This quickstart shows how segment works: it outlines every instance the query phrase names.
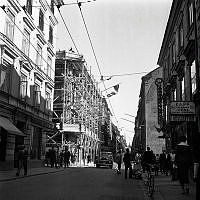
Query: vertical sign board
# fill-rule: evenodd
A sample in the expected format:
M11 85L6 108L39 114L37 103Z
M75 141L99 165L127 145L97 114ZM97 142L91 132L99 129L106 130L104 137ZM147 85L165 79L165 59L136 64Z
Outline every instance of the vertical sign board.
M162 149L165 145L164 140L158 138L158 133L155 127L156 126L158 126L158 102L157 87L155 83L155 80L158 78L162 78L162 68L159 67L145 76L143 80L145 80L145 108L146 134L146 146L148 146L155 152L153 153L160 154L162 151ZM159 115L163 115L161 111Z

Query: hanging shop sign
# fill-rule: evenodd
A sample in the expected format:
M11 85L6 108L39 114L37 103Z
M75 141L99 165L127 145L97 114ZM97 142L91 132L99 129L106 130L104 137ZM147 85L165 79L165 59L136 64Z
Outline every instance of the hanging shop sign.
M79 134L80 130L80 125L78 124L65 124L64 122L63 127L63 131L66 132L78 132Z
M176 122L195 122L196 120L196 116L194 115L171 115L170 118L171 120L169 121Z
M186 103L186 101L182 101L178 102L179 101L173 101L175 102L171 102L170 107L170 111L171 115L189 115L193 114L194 116L195 112L195 106L194 102L187 101Z

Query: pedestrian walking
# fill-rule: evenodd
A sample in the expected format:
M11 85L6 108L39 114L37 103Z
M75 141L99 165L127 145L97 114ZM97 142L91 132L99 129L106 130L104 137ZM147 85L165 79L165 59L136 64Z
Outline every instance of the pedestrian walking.
M154 170L155 168L155 176L158 176L159 168L159 154L156 154L155 163Z
M117 174L121 174L121 170L122 158L122 154L121 149L117 152L116 156L117 170Z
M63 167L64 154L64 150L63 149L60 153L59 157L60 159L60 165L59 163L60 167Z
M49 149L45 154L45 164L48 168L50 160L49 153Z
M166 159L166 154L164 150L163 150L161 154L160 155L159 161L160 163L160 171L163 175L165 173Z
M172 167L171 170L172 179L170 180L175 181L178 179L177 169L177 166L175 162L175 158L176 154L175 155L175 150L172 150L171 157L171 164L172 162L171 167Z
M199 200L200 198L200 144L199 146L200 142L200 133L197 133L197 134L194 139L194 149L193 147L194 153L194 180L196 183L196 200Z
M25 145L18 145L17 160L17 169L16 176L19 176L20 174L21 169L23 168L24 170L24 175L27 175L27 166L28 152L26 148L25 149Z
M171 156L168 152L166 159L165 166L165 173L167 177L170 173L171 167Z
M126 151L125 155L124 153L123 161L125 165L125 179L127 179L127 173L129 169L129 178L132 178L132 171L131 158L131 154L129 152L129 148L127 148Z
M150 150L150 147L147 147L147 151L145 151L142 157L142 162L143 170L144 174L146 171L149 171L150 165L155 164L155 154L154 156L153 151Z
M59 149L58 147L55 153L55 167L58 168L59 168L60 164L60 156Z
M53 148L49 150L49 155L51 168L53 168L55 166L56 160L56 153L54 147L51 147Z
M87 163L88 165L91 161L91 157L89 153L87 156Z
M70 163L70 158L71 154L69 150L66 148L64 154L64 165L65 169L67 167L69 167Z
M182 190L182 194L189 194L189 170L193 163L192 156L193 158L192 152L190 147L186 142L186 136L182 136L179 138L180 142L177 146L177 152L175 157L175 161L177 165L178 173L178 177Z

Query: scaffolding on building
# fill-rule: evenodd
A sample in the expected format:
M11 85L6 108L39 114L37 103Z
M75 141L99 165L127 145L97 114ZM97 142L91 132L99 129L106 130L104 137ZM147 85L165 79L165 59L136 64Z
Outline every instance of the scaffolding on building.
M96 82L91 74L90 70L87 69L87 65L82 56L73 53L68 53L65 51L58 51L57 55L55 71L55 78L54 99L53 110L54 114L53 118L53 122L58 125L59 132L61 133L61 140L58 140L59 145L64 146L69 144L69 142L74 142L74 145L81 147L86 147L86 152L88 152L88 148L96 149L99 142L99 128L101 123L102 111L102 96L100 91L98 88L98 83ZM69 136L72 136L70 141ZM54 138L52 135L51 140ZM59 135L55 133L55 136ZM78 138L76 139L73 141L74 138Z

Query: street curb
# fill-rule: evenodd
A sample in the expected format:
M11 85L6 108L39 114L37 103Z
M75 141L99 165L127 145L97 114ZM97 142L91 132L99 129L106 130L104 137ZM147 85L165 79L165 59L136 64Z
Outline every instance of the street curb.
M65 170L63 169L61 170L54 171L48 172L39 172L41 173L31 174L29 175L16 177L8 178L0 180L0 182L5 182L14 180L26 178L36 176L48 174L60 172Z

